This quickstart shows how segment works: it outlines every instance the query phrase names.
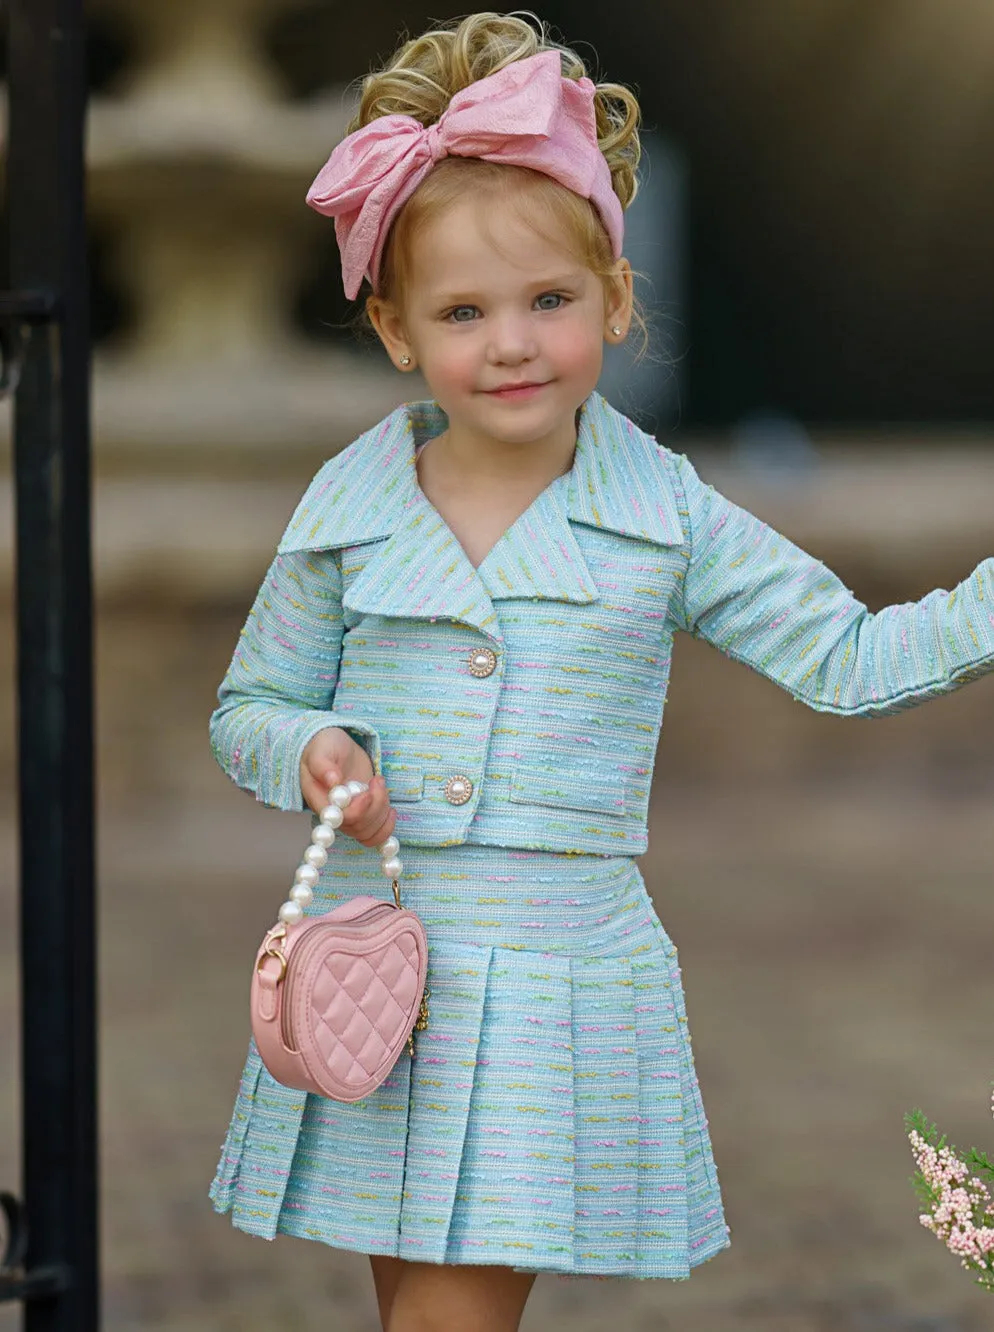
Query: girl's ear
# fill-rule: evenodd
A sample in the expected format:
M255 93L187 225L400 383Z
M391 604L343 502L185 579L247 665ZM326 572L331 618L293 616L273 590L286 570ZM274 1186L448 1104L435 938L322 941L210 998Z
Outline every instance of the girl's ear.
M620 257L611 279L608 293L605 300L605 338L612 343L621 342L627 335L631 321L634 297L632 269L628 260Z
M405 372L414 369L414 358L400 312L393 303L371 294L367 299L366 309L369 319L395 366L400 370Z

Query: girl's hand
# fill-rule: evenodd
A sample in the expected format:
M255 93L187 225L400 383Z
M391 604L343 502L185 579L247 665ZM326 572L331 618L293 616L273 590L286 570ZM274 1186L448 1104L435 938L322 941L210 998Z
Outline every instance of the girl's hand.
M300 786L305 803L317 814L328 804L328 792L333 786L355 780L367 783L370 791L354 798L345 810L341 830L365 846L378 847L393 831L396 815L390 806L386 785L382 777L374 776L371 762L365 750L340 728L327 728L320 731L309 741L302 754L300 766Z

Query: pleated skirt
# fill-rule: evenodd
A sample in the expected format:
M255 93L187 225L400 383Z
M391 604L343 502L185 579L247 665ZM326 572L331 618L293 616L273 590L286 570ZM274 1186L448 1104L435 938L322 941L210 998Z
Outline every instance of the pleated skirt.
M235 1227L270 1239L281 1232L345 1249L442 1264L491 1264L571 1275L680 1279L729 1244L713 1156L695 1071L676 950L657 917L634 860L465 845L440 849L404 848L403 904L419 912L429 936L430 1019L411 1060L405 1051L385 1084L359 1103L344 1104L284 1088L268 1074L251 1042L211 1195L216 1211L230 1213ZM341 838L324 870L310 912L321 913L357 894L387 895L375 854Z

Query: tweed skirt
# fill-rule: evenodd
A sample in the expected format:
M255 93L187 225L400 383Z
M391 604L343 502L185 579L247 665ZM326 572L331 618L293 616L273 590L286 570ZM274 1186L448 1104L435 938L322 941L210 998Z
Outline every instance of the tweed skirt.
M284 1088L269 1075L251 1044L211 1194L216 1211L230 1212L235 1227L271 1239L279 1232L321 1241L338 1248L442 1264L494 1264L559 1274L679 1279L729 1244L708 1130L696 1079L676 950L657 918L634 860L465 845L439 849L404 848L403 900L423 918L429 941L430 1021L417 1037L414 1061L404 1052L385 1084L359 1103L343 1104ZM376 855L342 838L324 871L310 911L318 914L359 893L385 894Z

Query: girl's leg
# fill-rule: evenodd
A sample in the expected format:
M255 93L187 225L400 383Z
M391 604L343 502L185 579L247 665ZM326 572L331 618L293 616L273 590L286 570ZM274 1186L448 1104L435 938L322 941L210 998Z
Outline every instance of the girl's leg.
M383 1332L387 1332L394 1296L405 1264L404 1260L395 1257L370 1255L370 1260L381 1324Z
M516 1332L534 1281L534 1275L517 1273L504 1267L447 1266L376 1257L371 1259L382 1321L386 1332L508 1332Z

